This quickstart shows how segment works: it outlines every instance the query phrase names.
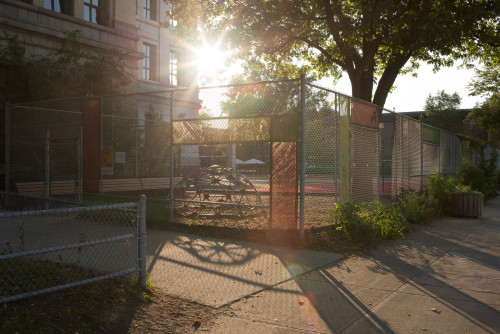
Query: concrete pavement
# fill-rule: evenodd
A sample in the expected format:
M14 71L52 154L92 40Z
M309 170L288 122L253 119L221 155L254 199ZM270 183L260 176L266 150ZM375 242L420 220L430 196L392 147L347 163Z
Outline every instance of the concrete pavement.
M420 333L500 333L500 198L495 198L485 205L483 217L476 219L446 217L418 230L405 239L386 242L365 256L352 256L345 258L337 254L296 250L189 236L166 232L148 231L148 270L158 286L171 293L209 305L226 308L223 315L204 323L200 330L211 333Z

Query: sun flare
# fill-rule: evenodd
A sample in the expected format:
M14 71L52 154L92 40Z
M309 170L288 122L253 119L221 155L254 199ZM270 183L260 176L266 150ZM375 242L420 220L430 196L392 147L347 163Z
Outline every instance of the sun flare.
M196 56L196 64L199 74L203 76L214 77L219 73L223 71L226 66L225 62L228 56L228 54L220 50L216 47L206 45L197 51Z

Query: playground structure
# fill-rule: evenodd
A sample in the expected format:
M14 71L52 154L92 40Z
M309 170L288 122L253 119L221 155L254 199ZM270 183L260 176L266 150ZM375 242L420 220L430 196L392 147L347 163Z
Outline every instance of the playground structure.
M199 169L185 177L173 188L174 197L173 202L174 207L173 212L174 216L189 217L209 217L230 216L243 217L252 213L257 209L261 209L266 208L262 202L259 192L249 179L243 175L230 168L213 165L209 167Z
M327 220L334 203L359 202L381 200L390 203L391 199L405 189L422 190L433 170L452 175L456 172L462 158L462 144L454 134L426 125L419 121L385 110L382 119L379 107L301 80L280 81L190 89L179 88L166 91L66 99L23 104L7 105L5 126L6 144L5 191L80 201L90 194L120 199L146 194L149 201L158 201L158 214L173 219L207 216L206 224L224 217L244 218L258 213L267 219L270 228L303 230L309 219ZM326 204L318 206L310 204L320 199Z

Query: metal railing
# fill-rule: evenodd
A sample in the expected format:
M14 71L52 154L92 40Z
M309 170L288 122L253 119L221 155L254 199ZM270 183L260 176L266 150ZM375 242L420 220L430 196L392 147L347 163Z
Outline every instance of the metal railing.
M137 203L129 203L106 205L86 205L79 203L1 192L0 197L0 226L2 233L0 239L0 303L3 303L120 276L129 276L138 272L140 286L146 285L146 265L145 261L146 229L145 217L146 211L146 199L143 195Z

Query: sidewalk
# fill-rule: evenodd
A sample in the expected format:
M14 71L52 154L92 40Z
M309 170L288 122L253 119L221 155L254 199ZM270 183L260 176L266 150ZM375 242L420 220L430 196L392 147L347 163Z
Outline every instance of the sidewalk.
M397 241L388 241L366 256L343 258L337 254L294 250L283 248L196 238L171 233L152 231L148 236L148 269L159 287L165 288L168 292L217 307L226 305L229 311L201 326L205 333L420 333L500 333L500 198L495 198L486 205L483 217L476 219L444 218L411 234L408 238Z

